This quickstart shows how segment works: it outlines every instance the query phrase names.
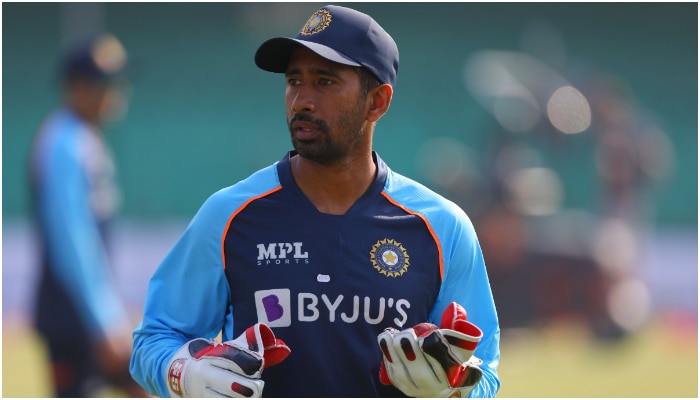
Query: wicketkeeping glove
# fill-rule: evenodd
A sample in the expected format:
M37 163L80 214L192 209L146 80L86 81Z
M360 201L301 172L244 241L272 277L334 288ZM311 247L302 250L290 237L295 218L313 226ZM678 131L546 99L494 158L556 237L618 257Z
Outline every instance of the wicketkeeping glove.
M166 378L169 394L174 397L260 397L265 383L260 378L263 369L277 364L282 361L290 354L290 350L282 340L276 339L271 329L266 324L258 323L248 329L235 340L219 343L213 340L200 338L189 341L176 352L168 365Z
M378 342L384 358L380 368L380 381L387 385L393 385L409 397L466 397L481 379L483 371L478 367L483 362L472 355L483 334L479 328L466 320L467 313L462 306L454 302L447 307L442 316L440 328L430 323L423 323L401 331L389 327L378 336Z

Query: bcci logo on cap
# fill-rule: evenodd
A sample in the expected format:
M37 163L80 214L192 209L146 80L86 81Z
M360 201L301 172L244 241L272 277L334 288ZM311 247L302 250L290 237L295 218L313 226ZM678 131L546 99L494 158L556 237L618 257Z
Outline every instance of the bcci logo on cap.
M300 33L303 35L310 35L318 33L322 31L329 26L332 18L330 13L326 10L322 9L317 11L311 16L307 22L303 27Z
M409 264L409 256L406 250L401 244L392 239L385 239L376 242L372 247L370 254L370 258L374 268L382 274L391 277L398 277L402 275L407 271Z

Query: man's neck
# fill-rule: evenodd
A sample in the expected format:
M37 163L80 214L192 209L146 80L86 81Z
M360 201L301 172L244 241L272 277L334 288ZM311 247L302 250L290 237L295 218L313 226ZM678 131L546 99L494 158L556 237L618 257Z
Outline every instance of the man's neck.
M349 157L345 160L330 166L323 165L296 155L290 159L292 174L296 183L307 198L321 213L340 215L344 215L367 190L375 179L377 170L371 152L357 157Z

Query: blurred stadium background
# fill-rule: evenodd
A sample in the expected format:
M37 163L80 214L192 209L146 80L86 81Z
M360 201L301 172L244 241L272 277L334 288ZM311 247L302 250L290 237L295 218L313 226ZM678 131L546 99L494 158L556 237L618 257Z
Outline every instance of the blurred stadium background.
M501 397L698 397L697 371L698 50L697 3L340 3L369 13L395 37L401 52L401 66L392 109L379 123L374 146L394 170L421 181L460 204L473 219L484 250L502 326ZM283 78L258 70L251 59L257 46L268 37L293 35L320 3L6 3L2 4L3 106L2 139L2 267L3 397L48 397L41 347L29 327L36 261L28 219L27 157L33 132L58 99L55 64L64 44L87 31L106 30L119 36L135 63L131 103L125 120L108 128L107 137L115 152L124 202L113 232L116 278L137 323L148 278L206 196L281 158L290 147L283 114Z

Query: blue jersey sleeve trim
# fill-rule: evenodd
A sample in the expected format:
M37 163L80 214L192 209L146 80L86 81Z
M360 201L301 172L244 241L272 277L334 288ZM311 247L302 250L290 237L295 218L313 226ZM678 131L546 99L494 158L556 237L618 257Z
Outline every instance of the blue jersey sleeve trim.
M215 193L206 200L175 245L157 268L148 286L143 320L133 333L134 343L130 369L134 379L150 392L162 397L167 397L166 376L168 363L173 354L186 342L195 338L214 338L223 330L224 340L229 339L232 327L227 326L232 320L229 304L230 290L225 274L222 241L227 228L237 211L253 200L280 187L275 165L259 171L243 181Z
M226 237L226 233L233 219L251 203L256 200L267 196L282 189L282 186L278 186L266 192L256 196L251 197L246 201L238 208L233 212L227 223L222 235L221 242L222 261L225 271L226 267L226 261L224 243Z
M411 213L422 217L434 237L440 249L442 285L428 322L439 325L442 312L454 300L467 310L469 321L476 325L483 331L484 335L475 352L475 356L483 360L482 368L484 375L477 387L470 393L470 397L494 397L501 385L496 371L500 360L500 328L483 257L473 225L468 217L460 207L422 185L389 170L385 187L385 196L393 199L394 204Z
M444 265L442 251L442 246L439 238L436 234L427 218L419 212L409 209L399 202L392 198L390 194L383 190L382 194L389 202L402 209L406 212L410 214L415 215L423 220L426 225L426 227L429 231L435 242L438 250L439 260L439 271L441 280L445 279L444 278Z

